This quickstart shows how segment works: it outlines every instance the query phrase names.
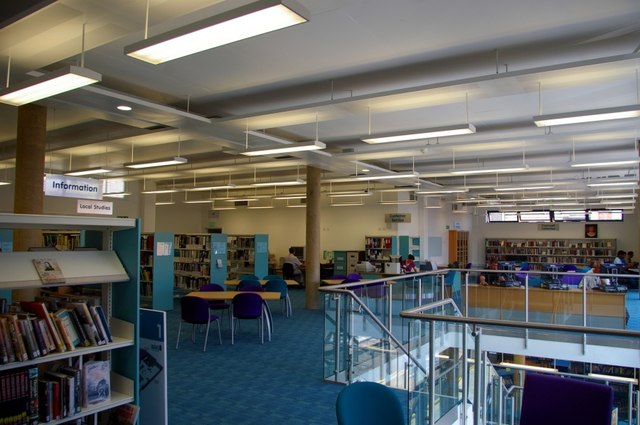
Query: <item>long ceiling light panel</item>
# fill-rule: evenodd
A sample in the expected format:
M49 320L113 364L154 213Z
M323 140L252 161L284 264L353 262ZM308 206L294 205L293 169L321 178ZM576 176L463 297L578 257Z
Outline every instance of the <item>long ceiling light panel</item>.
M361 141L371 144L391 143L425 139L439 137L459 135L472 134L476 132L475 126L472 124L466 124L462 125L456 125L420 130L415 130L410 132L396 133L390 133L374 135L369 135Z
M465 175L482 174L505 173L521 171L527 170L528 166L525 165L517 167L501 168L485 169L483 168L471 169L452 169L448 172L455 175Z
M101 81L102 76L98 73L83 67L72 66L68 66L32 79L21 82L7 88L0 90L0 102L16 106L27 104L35 101L69 91Z
M96 167L94 168L72 171L65 173L65 175L72 176L82 176L98 174L102 174L111 172L113 170L102 167Z
M570 167L597 167L616 166L620 166L638 164L640 161L639 159L634 159L632 160L606 161L586 163L572 163Z
M246 156L261 156L276 155L286 153L301 152L306 151L321 150L326 148L325 144L319 141L313 141L311 142L307 142L293 143L288 145L276 146L243 151L239 153Z
M173 159L156 161L145 162L129 163L123 165L128 168L139 169L156 167L185 164L189 161L185 158L181 157L174 157Z
M541 127L591 122L629 118L640 117L640 105L632 105L630 106L616 107L583 111L568 113L534 116L533 119L536 126Z
M402 179L405 178L418 178L419 174L415 172L411 172L409 173L397 173L378 175L361 175L353 177L354 180L362 181L373 180Z
M158 64L245 39L306 22L309 20L309 14L303 7L291 0L260 0L246 5L141 41L125 47L124 52L131 57L154 64Z

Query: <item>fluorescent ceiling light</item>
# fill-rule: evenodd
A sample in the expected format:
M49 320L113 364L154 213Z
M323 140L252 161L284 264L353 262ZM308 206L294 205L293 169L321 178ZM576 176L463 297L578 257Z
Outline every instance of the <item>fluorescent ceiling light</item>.
M530 186L508 187L498 187L494 188L494 190L500 192L513 191L534 190L538 190L551 189L555 186L551 185L547 185L545 186Z
M636 181L621 181L617 182L597 183L592 183L586 185L589 187L602 187L623 186L635 186L639 183Z
M174 188L172 189L166 189L148 190L144 190L140 192L143 194L162 194L177 193L178 191L179 190Z
M251 135L265 139L283 144L291 144L296 142L293 142L293 141L266 133L263 131L247 130L243 132L246 134Z
M282 195L274 196L273 199L276 200L280 200L299 199L306 199L307 195L305 194L280 194Z
M545 127L549 126L571 124L609 120L628 118L640 117L640 105L633 105L629 106L617 107L567 113L535 116L533 117L535 124L539 127Z
M354 180L362 181L371 180L400 179L403 178L418 178L419 174L415 172L410 172L408 173L396 173L380 175L362 175L353 177Z
M0 90L0 102L16 106L27 104L35 101L69 91L101 81L101 74L93 71L86 68L74 66L68 66L26 81L21 82L10 87Z
M486 174L501 173L506 173L510 172L523 171L528 169L528 165L524 165L517 167L486 169L482 168L472 169L453 169L449 170L450 173L456 175Z
M184 190L193 192L198 191L216 190L231 189L236 187L236 185L231 183L230 183L226 185L213 186L201 187L197 187L186 189Z
M124 198L125 196L129 196L132 195L128 192L111 192L109 193L103 193L102 197Z
M11 184L11 182L6 180L0 180L0 186L9 185Z
M288 0L260 0L232 10L222 13L165 33L140 41L124 48L124 52L131 57L151 63L157 64L245 39L308 21L308 12L295 2Z
M123 165L128 168L140 169L156 167L185 164L189 161L183 157L174 157L173 159L156 161L148 162L126 163Z
M345 197L373 196L373 191L365 190L363 191L349 191L335 192L331 192L327 195L332 198Z
M236 208L235 206L223 207L217 207L213 206L215 207L210 208L214 211L235 210Z
M592 196L593 198L604 199L618 199L633 198L637 197L637 193L631 193L629 194L605 194Z
M113 170L101 167L95 167L97 168L93 168L87 169L74 171L65 173L65 175L72 176L81 176L97 174L101 174L108 173L112 171Z
M414 192L418 190L416 187L402 187L402 188L382 189L375 190L378 192L388 193L403 192Z
M275 207L272 205L265 205L261 206L255 205L257 206L248 206L247 209L272 209Z
M570 167L591 167L610 166L627 165L638 164L640 161L638 158L633 160L629 160L611 161L604 162L582 163L572 163Z
M588 376L594 378L607 381L620 383L637 384L639 379L634 378L618 376L601 374L593 373L588 373Z
M282 146L274 146L263 148L244 151L240 152L242 155L249 156L256 156L275 155L285 153L308 151L325 149L326 145L319 141L313 141L311 142L306 142L294 143Z
M347 202L331 203L330 205L333 207L341 207L356 206L360 206L364 205L364 202L360 201L361 202Z
M305 208L306 206L306 204L287 204L286 207L291 208Z
M258 198L243 198L240 197L236 198L228 198L223 201L227 202L251 202L258 201Z
M416 191L415 193L418 195L438 195L447 194L464 193L468 192L468 189L450 189L449 190L445 190L423 191Z
M406 200L386 201L382 201L378 202L382 205L412 205L417 203L417 200Z
M176 203L173 201L158 201L160 202L155 202L155 205L158 206L170 205L174 205Z
M600 201L601 204L614 205L634 204L635 204L635 200L631 199L632 200L619 200L615 201L603 200Z
M278 182L274 181L268 182L256 182L251 185L258 187L273 186L289 186L306 184L304 180L299 178L294 180L288 181L282 181Z
M188 204L201 204L210 203L213 201L210 199L204 199L200 200L184 200L183 203Z
M370 144L374 144L398 142L417 140L431 138L458 135L471 134L476 132L475 126L471 124L466 124L462 125L456 125L420 130L415 130L410 132L381 134L377 135L371 135L362 139L362 141Z

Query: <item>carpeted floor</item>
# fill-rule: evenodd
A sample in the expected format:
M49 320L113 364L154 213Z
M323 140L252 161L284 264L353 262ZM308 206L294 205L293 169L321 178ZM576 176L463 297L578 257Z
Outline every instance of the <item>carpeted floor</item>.
M236 343L232 346L228 318L225 312L222 324L223 346L218 345L216 328L211 329L207 352L202 351L203 335L198 335L195 345L190 342L190 326L184 326L179 350L175 348L180 309L178 304L167 316L169 345L168 354L168 403L169 425L283 425L320 425L335 424L335 399L342 386L322 381L322 357L323 311L304 310L304 291L300 289L290 290L293 309L293 316L286 319L281 312L279 303L271 302L274 320L274 334L271 342L260 345L257 322L244 320L236 336Z

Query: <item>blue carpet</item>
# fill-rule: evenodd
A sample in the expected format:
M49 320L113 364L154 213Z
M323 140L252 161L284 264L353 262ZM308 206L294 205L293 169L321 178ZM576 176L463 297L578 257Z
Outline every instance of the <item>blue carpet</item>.
M631 330L640 330L640 304L639 291L636 289L632 290L629 290L626 295L626 304L627 310L629 314L629 318L626 329Z
M211 329L207 352L202 352L204 334L197 334L195 345L190 342L190 325L184 325L179 350L175 348L180 309L179 304L167 316L169 346L168 353L168 406L169 424L174 425L214 424L219 425L320 425L335 424L335 399L343 386L322 381L323 310L304 310L304 290L297 289L289 291L294 311L292 317L285 318L277 302L270 303L274 319L274 333L270 342L260 345L257 322L253 321L242 321L233 347L226 312L222 322L222 347L218 344L216 327Z

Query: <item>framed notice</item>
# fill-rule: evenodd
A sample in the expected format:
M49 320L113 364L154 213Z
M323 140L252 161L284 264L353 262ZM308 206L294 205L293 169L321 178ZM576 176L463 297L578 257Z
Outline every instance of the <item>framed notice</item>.
M587 223L589 224L585 224L585 238L597 238L598 236L598 226L597 224Z

